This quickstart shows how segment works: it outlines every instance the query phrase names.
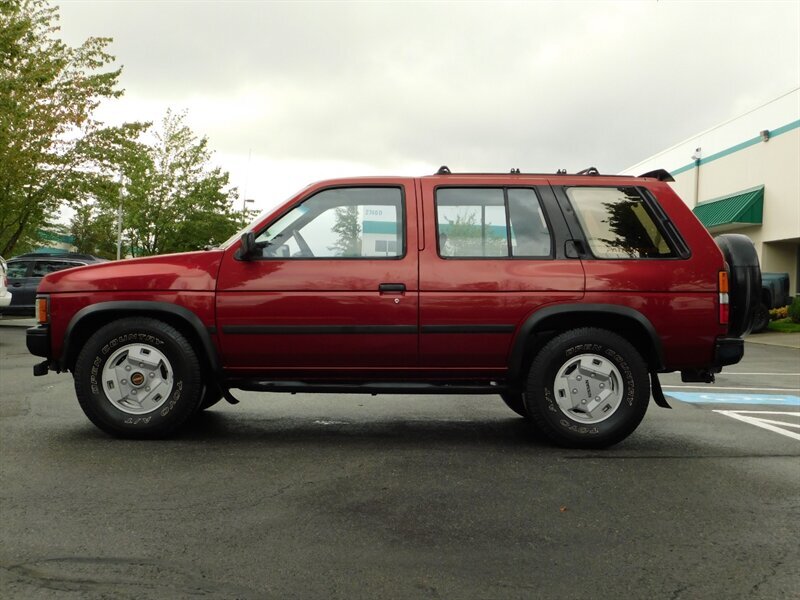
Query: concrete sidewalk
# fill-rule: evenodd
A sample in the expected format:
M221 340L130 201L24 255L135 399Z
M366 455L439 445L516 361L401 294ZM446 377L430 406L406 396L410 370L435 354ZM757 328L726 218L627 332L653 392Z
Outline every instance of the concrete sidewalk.
M786 347L800 349L800 332L794 333L771 332L769 331L764 333L752 334L746 337L745 340L748 343L760 344Z

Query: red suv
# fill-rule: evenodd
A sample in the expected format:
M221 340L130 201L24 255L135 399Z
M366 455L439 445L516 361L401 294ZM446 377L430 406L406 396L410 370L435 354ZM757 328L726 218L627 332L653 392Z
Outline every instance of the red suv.
M217 249L113 262L48 274L38 288L37 326L26 333L29 351L47 359L33 369L36 376L52 370L73 372L78 402L93 423L110 434L127 437L160 437L176 431L192 414L224 399L236 403L231 391L499 394L510 407L557 444L575 447L605 447L626 438L642 420L650 400L667 407L658 382L658 373L681 370L684 381L711 382L722 367L740 361L760 289L760 268L751 242L745 236L727 235L714 240L666 182L670 176L662 170L639 177L599 175L594 168L577 174L454 174L443 166L436 175L419 178L382 177L343 179L313 184Z

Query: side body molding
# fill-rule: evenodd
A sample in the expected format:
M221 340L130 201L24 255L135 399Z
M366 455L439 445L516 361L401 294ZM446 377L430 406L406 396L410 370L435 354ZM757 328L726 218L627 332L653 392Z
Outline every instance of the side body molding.
M576 317L576 327L593 326L602 328L603 324L586 322L593 316L601 317L605 315L629 320L644 331L652 346L655 363L650 365L651 370L657 371L663 369L664 363L664 356L661 341L655 328L646 316L632 308L611 304L570 304L547 307L537 311L528 318L520 328L515 338L509 362L509 380L518 381L525 375L522 371L525 353L530 337L538 330L548 330L547 321L559 319L570 316Z
M69 322L64 335L64 345L59 364L61 371L67 370L71 358L73 333L79 328L82 321L106 313L119 313L126 316L133 314L145 314L156 317L160 314L167 314L174 318L178 318L191 328L201 344L213 373L218 377L222 376L221 364L217 350L209 334L215 332L215 328L207 328L196 314L183 306L162 302L138 301L108 301L87 306L76 313Z

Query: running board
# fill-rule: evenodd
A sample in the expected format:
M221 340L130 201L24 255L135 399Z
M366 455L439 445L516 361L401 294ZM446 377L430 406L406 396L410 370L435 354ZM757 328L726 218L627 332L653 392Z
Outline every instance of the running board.
M498 394L507 391L507 386L499 384L476 384L472 383L460 384L398 383L392 382L368 383L364 384L350 383L323 382L317 383L293 381L237 381L227 380L228 387L248 391L302 393L354 393L375 395L380 394Z

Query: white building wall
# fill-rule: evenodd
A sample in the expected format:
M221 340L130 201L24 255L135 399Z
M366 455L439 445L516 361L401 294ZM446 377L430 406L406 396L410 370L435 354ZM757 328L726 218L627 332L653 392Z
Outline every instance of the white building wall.
M747 113L688 139L625 170L625 174L637 175L660 168L670 171L676 179L672 187L689 206L764 184L763 224L735 230L748 236L754 241L764 272L789 272L792 292L798 294L800 247L800 88L793 91ZM762 140L760 134L764 129L772 132L767 142ZM692 159L699 147L700 163Z

